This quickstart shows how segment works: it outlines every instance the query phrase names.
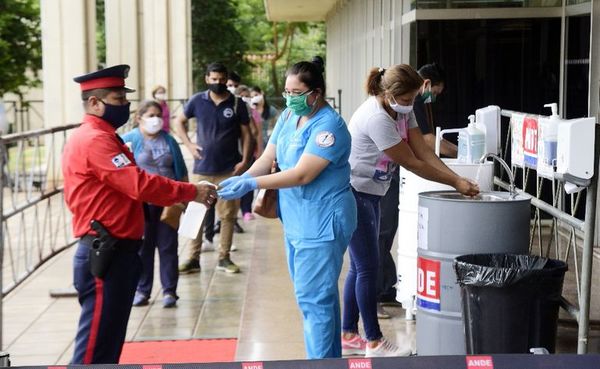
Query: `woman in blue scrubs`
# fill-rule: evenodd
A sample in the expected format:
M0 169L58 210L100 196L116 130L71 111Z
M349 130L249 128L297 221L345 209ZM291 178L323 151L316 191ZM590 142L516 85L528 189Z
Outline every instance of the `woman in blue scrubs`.
M264 153L244 175L226 180L220 184L219 196L227 200L237 198L256 188L279 189L279 214L283 224L288 267L294 285L297 302L303 314L305 345L309 359L341 357L341 324L338 282L346 249L352 234L356 227L356 204L350 188L350 166L348 161L351 145L351 139L345 122L325 100L325 85L322 59L316 58L311 62L298 62L287 71L284 96L288 107L280 116ZM276 160L281 171L270 175L272 163Z

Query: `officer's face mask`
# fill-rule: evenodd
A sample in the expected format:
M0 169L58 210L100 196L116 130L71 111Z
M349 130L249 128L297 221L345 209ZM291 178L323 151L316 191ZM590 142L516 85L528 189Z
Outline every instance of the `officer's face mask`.
M218 95L222 95L223 94L227 91L227 87L226 84L222 83L210 83L212 84L207 84L208 89L214 93Z
M143 118L142 124L144 129L148 134L153 135L159 132L163 126L163 122L161 118L156 116L154 117Z
M314 91L310 91L301 95L294 95L286 94L286 106L295 114L299 116L305 116L310 114L316 102L316 98L312 106L308 105L307 101L308 97Z
M124 125L129 120L130 112L130 103L123 105L115 105L109 104L101 100L100 101L104 104L105 110L101 118L108 122L116 129Z
M403 114L407 114L411 112L413 109L413 105L401 105L397 103L394 97L393 97L388 101L390 106L395 112Z

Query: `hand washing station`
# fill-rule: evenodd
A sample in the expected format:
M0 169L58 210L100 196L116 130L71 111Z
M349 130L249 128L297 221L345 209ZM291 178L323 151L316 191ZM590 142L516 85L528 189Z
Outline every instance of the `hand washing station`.
M419 196L418 226L417 319L416 325L417 349L418 355L462 355L466 353L464 332L462 324L460 291L453 268L453 261L456 256L477 253L500 253L527 254L529 242L530 200L529 196L505 192L484 192L475 197L466 197L455 191L422 192Z

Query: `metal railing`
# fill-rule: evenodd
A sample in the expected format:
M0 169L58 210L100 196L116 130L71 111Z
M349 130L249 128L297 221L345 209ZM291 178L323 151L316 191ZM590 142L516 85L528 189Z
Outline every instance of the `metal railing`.
M0 165L2 172L0 179L2 219L0 229L0 288L3 297L14 289L50 258L76 242L71 235L71 216L65 205L63 194L62 176L60 172L60 156L68 131L79 126L79 123L65 126L0 136ZM0 347L2 347L2 315L0 314ZM2 311L2 299L0 299L0 312Z
M570 302L563 296L561 305L578 325L578 339L577 354L587 353L590 321L590 309L592 266L595 235L596 205L598 173L594 174L591 184L584 191L573 194L567 194L564 190L564 184L555 179L549 179L538 175L536 170L526 167L522 168L511 164L511 168L514 174L522 176L519 191L527 192L530 187L535 187L531 194L531 204L535 209L532 222L529 248L531 254L535 253L545 257L553 257L568 262L572 259L577 289L577 304ZM600 150L599 125L596 126L594 154L595 160L594 169L598 170ZM511 151L512 126L509 124L503 158L510 164L508 155ZM504 173L500 171L500 177L494 177L494 183L505 189L509 189L509 184L502 179ZM501 116L511 118L513 114L525 114L532 117L537 115L506 110L502 110ZM581 217L582 195L585 194L584 213ZM535 186L528 186L530 177L535 178ZM543 214L551 218L547 221L542 220ZM551 198L551 203L546 202L543 198ZM549 228L549 232L543 232L544 228Z

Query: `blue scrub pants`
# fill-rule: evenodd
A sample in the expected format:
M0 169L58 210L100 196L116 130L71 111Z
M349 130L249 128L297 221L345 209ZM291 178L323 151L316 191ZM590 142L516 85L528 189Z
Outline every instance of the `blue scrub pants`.
M163 207L148 204L144 204L144 215L145 219L143 244L140 250L140 256L142 263L142 271L137 291L148 297L150 296L152 288L154 275L154 268L155 250L158 249L159 254L160 278L164 294L170 293L176 296L176 292L178 280L178 235L177 230L160 221L160 217L163 211Z
M378 241L380 214L380 196L353 191L357 206L357 227L351 238L349 246L350 260L350 268L345 281L344 292L343 332L358 333L359 314L362 318L367 341L379 340L382 336L377 316L377 281L379 265L379 248Z
M90 244L80 240L74 258L74 284L77 291L81 310L80 320L75 341L74 355L71 364L94 364L99 363L114 364L118 362L125 339L128 321L136 288L141 270L141 264L137 248L131 247L126 250L118 246L104 279L95 278L90 272L89 261L89 250ZM136 244L128 246L139 246L142 241L128 241Z
M309 243L303 240L291 239L286 236L285 241L288 266L295 291L296 299L303 316L304 338L308 359L331 358L341 358L341 332L340 309L338 282L343 262L343 256L347 246L347 237L337 235L336 240Z

